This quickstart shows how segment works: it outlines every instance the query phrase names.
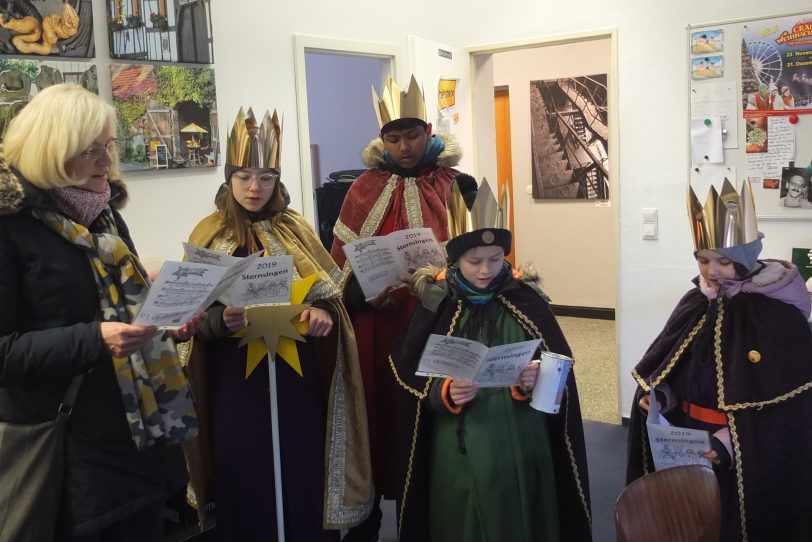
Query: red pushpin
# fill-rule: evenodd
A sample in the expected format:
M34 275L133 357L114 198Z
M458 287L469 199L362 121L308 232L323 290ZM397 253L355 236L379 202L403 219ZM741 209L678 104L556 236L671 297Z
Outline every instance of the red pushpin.
M790 115L788 120L793 125L798 123L799 119L799 117L798 116L793 114L794 115Z

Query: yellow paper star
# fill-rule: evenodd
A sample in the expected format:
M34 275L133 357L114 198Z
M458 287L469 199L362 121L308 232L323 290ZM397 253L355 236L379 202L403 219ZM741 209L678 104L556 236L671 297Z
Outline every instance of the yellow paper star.
M306 331L308 322L299 322L299 316L310 304L301 304L317 279L317 274L313 274L300 280L293 282L291 290L291 298L292 304L268 305L249 307L246 311L249 327L236 335L243 337L240 346L248 345L247 354L246 377L247 379L263 358L270 352L278 353L301 377L303 375L295 341L306 341L301 334Z
M240 347L260 340L264 340L265 352L272 352L276 353L280 337L286 337L299 341L305 341L304 337L300 334L291 320L299 316L309 305L305 304L287 304L283 305L266 305L247 307L246 314L249 323L249 327L240 343ZM249 363L246 368L246 379L257 365ZM291 360L285 360L301 375L301 367L292 366Z

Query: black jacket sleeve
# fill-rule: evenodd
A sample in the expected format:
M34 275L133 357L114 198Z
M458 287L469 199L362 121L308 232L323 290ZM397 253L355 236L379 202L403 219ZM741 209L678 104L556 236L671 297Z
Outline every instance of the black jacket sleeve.
M15 385L42 379L61 379L79 374L99 365L105 351L101 338L99 322L77 324L45 330L22 333L14 332L4 335L0 339L0 385ZM73 363L65 363L69 359Z
M23 309L20 299L23 289L30 286L23 283L23 271L15 263L18 257L8 240L0 238L0 298L2 302L0 313L0 386L12 386L50 379L61 380L86 371L98 365L106 356L101 337L99 322L76 323L64 326L41 330L20 331L19 315Z
M82 279L66 271L68 252L54 252L47 236L37 234L39 230L21 217L5 217L4 227L0 232L0 298L2 305L0 312L0 386L31 386L48 381L62 381L97 366L110 358L102 341L100 323L92 319L93 305L98 303L94 285L81 291ZM49 299L44 292L57 288L61 299ZM51 266L40 265L40 258L53 258ZM79 253L78 260L87 266L85 257ZM93 299L83 302L90 291ZM36 300L34 307L30 305L32 298Z

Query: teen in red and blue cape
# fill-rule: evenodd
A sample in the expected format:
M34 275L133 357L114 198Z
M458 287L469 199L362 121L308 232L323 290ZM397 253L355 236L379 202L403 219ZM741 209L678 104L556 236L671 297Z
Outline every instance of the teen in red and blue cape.
M432 134L432 125L426 122L425 103L413 76L408 92L402 93L391 78L383 92L398 99L374 102L381 128L380 137L373 140L363 152L364 163L370 168L352 183L335 226L331 255L342 271L340 282L344 300L355 330L367 408L374 480L378 499L370 517L360 526L350 530L344 542L377 542L382 514L377 504L382 496L391 499L396 498L391 431L394 413L391 398L396 391L392 385L387 361L397 338L408 324L417 301L405 288L387 289L373 299L366 300L342 248L345 244L363 238L411 228L431 228L440 243L447 239L446 205L452 181L458 172L454 169L462 155L454 137ZM387 104L400 103L400 109L390 110Z

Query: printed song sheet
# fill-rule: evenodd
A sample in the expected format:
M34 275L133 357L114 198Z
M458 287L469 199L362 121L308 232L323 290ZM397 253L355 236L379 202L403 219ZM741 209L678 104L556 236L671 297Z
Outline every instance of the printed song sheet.
M416 375L450 377L457 380L474 382L483 387L508 387L518 383L519 376L526 365L530 362L540 343L540 339L489 347L475 341L462 338L432 334L429 338L423 352Z
M698 464L711 466L711 461L702 455L711 449L709 431L672 426L661 413L652 388L649 412L647 417L646 426L652 457L656 470L661 470L671 467L683 465Z
M241 307L264 304L289 303L291 291L293 259L290 255L263 257L257 258L251 266L238 276L231 286L218 300L226 305ZM184 250L187 258L190 262L220 265L232 265L242 259L184 243Z
M200 263L168 261L164 265L150 288L147 298L133 323L145 325L155 325L163 329L178 329L196 313L205 309L226 292L236 279L252 265L262 252L258 252L248 257L237 259L238 261L227 267Z
M409 278L413 271L428 264L444 265L445 261L444 253L430 228L417 228L396 231L384 236L375 236L361 239L344 245L343 249L352 268L367 299L373 297L389 286L393 286Z

